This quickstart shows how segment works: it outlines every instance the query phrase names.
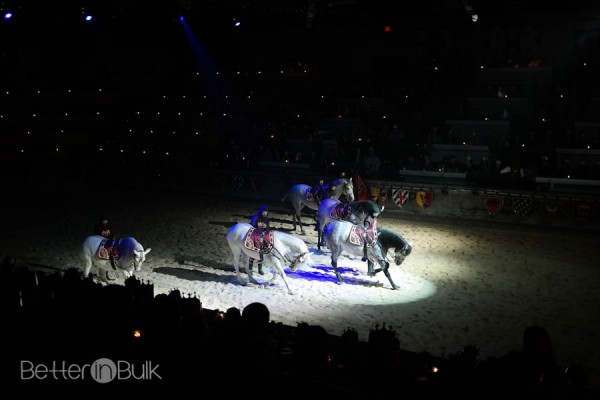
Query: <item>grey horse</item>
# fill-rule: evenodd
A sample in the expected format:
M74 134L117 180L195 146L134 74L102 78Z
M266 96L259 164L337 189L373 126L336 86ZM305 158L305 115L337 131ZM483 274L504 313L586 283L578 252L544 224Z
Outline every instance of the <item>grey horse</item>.
M305 234L301 220L301 211L305 206L314 211L317 211L319 206L316 201L311 198L310 192L311 186L304 184L296 184L285 194L281 200L284 201L289 198L294 209L293 218L293 227L295 232L298 224L302 234ZM325 189L328 189L331 185L335 185L335 191L333 194L333 199L338 199L343 192L350 201L354 201L354 189L352 179L339 178L325 184Z

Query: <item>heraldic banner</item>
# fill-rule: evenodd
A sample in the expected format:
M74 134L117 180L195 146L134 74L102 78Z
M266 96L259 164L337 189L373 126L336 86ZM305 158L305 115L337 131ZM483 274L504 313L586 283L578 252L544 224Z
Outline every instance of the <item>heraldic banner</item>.
M504 197L496 195L485 195L484 198L484 205L486 209L490 215L497 215L501 211L504 206Z
M398 207L402 208L409 198L409 191L406 189L393 189L392 193L392 197L394 202Z

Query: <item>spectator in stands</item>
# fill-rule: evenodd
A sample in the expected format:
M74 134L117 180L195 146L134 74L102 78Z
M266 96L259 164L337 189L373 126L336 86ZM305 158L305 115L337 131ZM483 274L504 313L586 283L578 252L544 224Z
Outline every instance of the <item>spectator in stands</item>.
M470 173L474 172L475 169L473 164L471 156L467 156L466 159L465 172Z
M451 154L451 156L445 158L443 162L442 170L446 172L461 172L461 168L455 156Z
M483 174L491 174L492 170L492 165L491 167L490 161L487 156L482 156L481 159L480 164L478 168L482 173Z
M504 164L503 163L501 159L497 159L495 160L495 164L494 173L497 175L503 175L508 174L512 171L510 165Z
M374 147L370 146L367 155L363 158L362 162L365 173L365 178L376 179L379 177L380 169L382 164L381 160L375 151Z
M432 162L430 157L427 155L423 155L421 159L421 160L420 166L422 171L434 171L435 169L435 167Z
M405 169L407 170L411 170L416 171L420 170L421 166L419 162L415 156L411 154L412 155L409 155L405 165Z
M268 308L265 304L259 302L255 302L247 305L243 308L241 318L241 335L251 343L241 355L242 367L245 373L257 373L257 378L259 373L268 370L274 370L277 362L276 353L277 344L271 334L270 323L270 312Z
M541 177L552 177L554 176L554 172L549 162L549 158L547 154L543 154L539 162L537 175Z
M572 177L575 179L589 179L589 177L590 173L588 164L584 161L580 161L576 168L574 169L572 173Z
M533 68L537 68L541 66L542 65L542 61L540 57L537 54L532 57L528 64L528 67Z
M554 356L551 341L549 334L545 328L538 326L529 326L524 330L521 350L517 352L510 352L503 359L509 378L506 383L514 387L515 392L526 394L549 395L558 393L560 380L560 372Z
M590 176L589 179L594 180L600 180L600 160L598 160L592 167L590 172Z
M354 155L352 159L352 170L356 173L361 174L364 172L363 167L363 157L361 148L357 146L354 151Z

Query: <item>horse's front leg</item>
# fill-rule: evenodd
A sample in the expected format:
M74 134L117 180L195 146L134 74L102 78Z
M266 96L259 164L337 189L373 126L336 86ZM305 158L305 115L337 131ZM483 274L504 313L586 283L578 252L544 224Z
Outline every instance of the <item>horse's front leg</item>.
M88 256L86 256L84 257L85 263L83 274L83 278L87 278L88 277L91 270L92 265L92 261L90 257Z
M249 282L253 283L258 285L260 283L254 278L252 269L250 269L250 261L249 257L244 256L246 257L243 257L243 261L246 273L248 277ZM254 260L258 264L259 259L259 255L256 259L255 257ZM262 268L264 264L261 264L261 268Z
M250 257L245 254L242 258L242 262L244 263L244 269L246 270L246 274L248 277L248 282L251 282L255 284L255 285L259 285L258 281L254 278L254 276L250 267ZM260 258L260 255L257 251L257 256L253 258L253 262L257 262Z
M388 279L392 287L392 290L395 290L400 288L400 286L396 285L393 280L389 271L389 263L385 261L383 261L383 265L382 269L385 275Z
M301 221L301 216L299 211L296 215L297 221L300 228L301 234L303 234L304 236L305 233L302 222Z
M98 268L98 275L102 282L108 284L109 279L108 275L108 271L109 270L105 269Z
M293 212L292 213L293 229L294 233L295 232L297 228L296 215L295 211Z
M334 257L332 254L332 266L334 270L336 277L338 285L339 284L343 283L343 280L340 273L339 272L337 266L337 257Z
M321 251L322 239L322 232L319 228L318 233L317 245L318 251Z
M278 274L281 275L283 281L290 295L293 295L294 293L291 289L287 281L285 272L281 263L278 259L272 257L272 263L273 275L271 279L262 285L266 288L272 284Z
M248 261L247 258L244 253L234 253L233 258L233 263L237 278L240 285L245 286L247 285L247 282L242 278L240 273L239 266L240 258L242 258L242 261L245 262L245 270L249 277L248 265Z

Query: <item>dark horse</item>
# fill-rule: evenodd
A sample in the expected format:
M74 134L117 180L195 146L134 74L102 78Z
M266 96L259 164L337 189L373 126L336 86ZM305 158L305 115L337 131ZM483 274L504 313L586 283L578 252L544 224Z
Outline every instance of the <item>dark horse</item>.
M335 220L343 220L351 222L356 225L362 225L366 217L370 215L377 217L384 210L384 206L380 206L375 202L370 200L358 201L350 203L343 203L336 199L327 199L320 202L318 213L318 236L317 247L320 252L323 242L322 237L325 226Z
M335 220L327 225L324 229L323 234L323 239L328 248L331 250L331 257L332 265L339 285L343 282L342 278L338 270L338 259L343 251L358 257L363 257L363 243L361 237L361 232L362 228L347 221ZM400 287L394 283L388 269L389 265L383 256L379 242L375 241L372 245L367 245L367 258L378 263L380 267L379 271L383 271L390 283L393 289L397 289Z
M394 231L384 228L378 228L378 242L381 248L381 252L384 258L385 259L389 250L394 248L394 261L395 265L401 265L405 259L412 251L412 247L401 235ZM372 276L382 270L378 268L374 271L374 263L370 260L368 260L368 274ZM386 267L389 267L389 262L386 261Z
M305 234L301 220L301 211L305 206L317 212L319 206L310 193L311 186L304 184L296 184L285 194L281 200L284 201L288 196L294 208L293 219L293 227L295 232L297 224L300 226L301 233ZM327 191L331 184L336 186L336 190L332 196L337 200L343 192L348 197L350 201L354 201L354 191L352 179L340 178L325 184L325 188Z

